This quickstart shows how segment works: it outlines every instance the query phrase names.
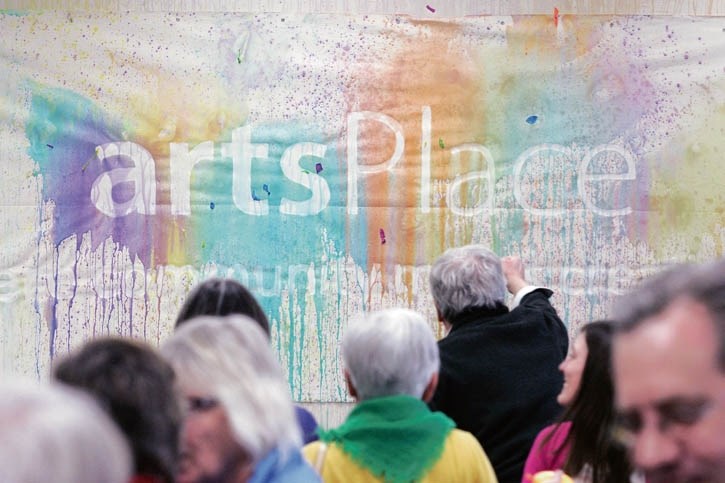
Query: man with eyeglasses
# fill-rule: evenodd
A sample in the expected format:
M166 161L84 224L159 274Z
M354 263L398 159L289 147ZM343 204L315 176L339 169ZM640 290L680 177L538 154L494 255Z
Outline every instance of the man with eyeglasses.
M613 366L619 422L613 434L629 447L633 463L645 473L648 483L725 482L725 259L700 265L679 265L647 281L636 290L619 300L614 312L619 325L613 348Z

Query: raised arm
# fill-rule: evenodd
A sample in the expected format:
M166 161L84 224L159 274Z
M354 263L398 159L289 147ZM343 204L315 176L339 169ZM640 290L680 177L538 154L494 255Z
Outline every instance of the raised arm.
M525 269L522 260L517 256L506 256L501 259L503 273L507 283L507 288L510 293L514 295L521 289L528 285L525 279Z

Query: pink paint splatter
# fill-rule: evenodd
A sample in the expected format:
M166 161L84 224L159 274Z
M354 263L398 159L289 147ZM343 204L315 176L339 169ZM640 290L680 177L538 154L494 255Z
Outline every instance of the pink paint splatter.
M560 17L558 7L557 9L555 6L553 15L554 23L555 27L558 27L559 17Z

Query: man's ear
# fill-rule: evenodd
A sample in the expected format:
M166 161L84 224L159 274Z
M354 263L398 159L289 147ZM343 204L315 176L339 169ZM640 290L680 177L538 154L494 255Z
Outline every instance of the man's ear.
M439 373L435 372L432 376L425 389L423 393L422 400L427 403L432 399L435 393L438 383Z
M443 314L441 312L437 306L436 307L436 312L437 318L440 323L444 323L445 321Z
M444 332L443 337L445 337L450 331L452 326L445 318L438 308L437 306L436 309L436 313L438 321Z
M348 391L352 397L357 401L358 397L357 391L353 385L351 379L349 372L345 369L344 371L344 375L345 381Z

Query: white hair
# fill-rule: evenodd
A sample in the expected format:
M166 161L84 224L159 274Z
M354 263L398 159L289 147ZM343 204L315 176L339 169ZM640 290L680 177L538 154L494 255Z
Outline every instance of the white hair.
M421 398L432 376L438 372L440 364L438 347L432 330L420 314L408 309L389 309L371 313L355 321L350 324L343 338L341 351L345 367L360 400L393 395L409 395L417 398Z
M446 321L453 323L452 319L469 308L493 308L500 303L504 303L506 295L506 282L503 272L500 258L490 250L481 245L468 245L461 247L448 249L433 264L430 275L431 291L436 307Z
M41 385L27 381L13 381L0 384L0 480L4 483L43 483L51 481L55 483L127 483L131 477L132 461L130 452L124 437L113 421L97 405L89 396L76 390L58 385Z
M196 317L180 327L162 346L161 353L173 367L182 390L205 393L218 399L225 411L237 442L256 464L272 449L278 449L284 458L301 445L301 437L288 386L265 333L252 319L243 315L233 315L225 317L211 316Z

